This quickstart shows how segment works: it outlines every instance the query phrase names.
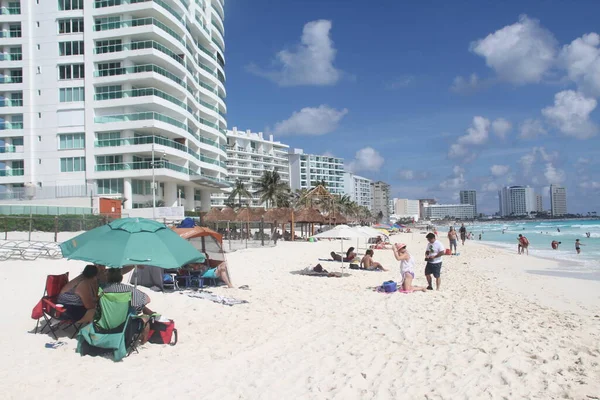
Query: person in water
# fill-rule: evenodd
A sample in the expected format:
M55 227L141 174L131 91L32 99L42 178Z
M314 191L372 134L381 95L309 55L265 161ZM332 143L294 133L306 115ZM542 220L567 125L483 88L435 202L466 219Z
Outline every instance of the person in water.
M581 252L580 246L583 246L583 244L579 242L581 241L578 239L576 239L575 243L575 247L577 254L580 254Z

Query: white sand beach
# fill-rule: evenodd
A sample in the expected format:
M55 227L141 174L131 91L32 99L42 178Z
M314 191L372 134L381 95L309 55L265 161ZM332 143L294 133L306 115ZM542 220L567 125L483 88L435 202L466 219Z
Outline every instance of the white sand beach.
M380 294L370 288L400 276L391 250L376 250L374 259L391 268L390 272L349 271L350 277L334 278L300 276L290 273L318 263L317 259L341 248L338 241L315 243L280 242L275 248L247 249L227 255L234 286L248 285L250 290L214 288L210 291L250 302L230 307L178 293L157 293L144 289L152 298L151 308L175 320L180 342L175 346L147 344L119 363L100 357L83 357L75 353L76 339L60 338L68 344L53 350L43 345L55 340L48 335L30 333L36 324L29 314L42 294L46 275L69 271L74 278L86 263L64 260L4 261L0 286L4 305L1 310L0 383L3 399L127 398L286 399L600 399L600 282L579 277L557 277L558 263L510 253L471 242L460 248L460 256L444 258L441 292ZM424 235L400 234L391 239L407 243L421 270L425 242ZM330 271L339 271L339 264L326 262L321 264ZM418 274L415 284L425 286L425 278Z

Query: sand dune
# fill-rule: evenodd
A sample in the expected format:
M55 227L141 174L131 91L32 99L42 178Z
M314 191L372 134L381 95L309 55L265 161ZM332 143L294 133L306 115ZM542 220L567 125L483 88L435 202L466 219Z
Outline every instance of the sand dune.
M74 277L85 264L67 260L4 261L6 271L0 280L5 305L2 310L0 383L4 389L2 398L21 399L72 397L105 398L112 396L152 399L176 398L239 399L591 399L600 397L600 283L525 273L531 268L538 270L557 267L549 261L520 257L472 243L461 249L461 256L444 258L442 292L381 294L370 289L384 281L398 278L398 268L391 251L376 251L375 258L393 269L389 272L349 271L352 276L341 278L306 277L292 274L339 248L339 242L299 243L280 242L276 248L243 250L228 255L234 285L248 284L251 290L216 288L212 292L246 300L250 303L229 307L177 293L153 293L151 307L176 321L180 342L174 347L148 344L119 364L104 358L81 357L74 352L76 340L61 338L68 344L55 350L43 347L52 337L27 333L36 325L28 316L42 293L45 275L70 270ZM415 234L398 236L420 260L424 247L424 237ZM339 271L339 263L321 263L328 270ZM417 275L416 284L425 285L425 278Z

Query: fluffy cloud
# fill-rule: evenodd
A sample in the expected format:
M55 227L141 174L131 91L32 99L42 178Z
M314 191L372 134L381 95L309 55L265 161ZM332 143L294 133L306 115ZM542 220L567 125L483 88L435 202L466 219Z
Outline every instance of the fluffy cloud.
M484 38L471 43L470 50L485 59L488 66L496 71L500 79L517 84L523 84L539 82L554 63L557 51L557 42L552 33L542 27L538 21L522 15L516 23L506 26Z
M555 168L552 163L547 163L545 168L544 175L549 185L550 184L559 184L564 182L566 178L565 172L563 170Z
M586 190L591 189L595 190L596 189L600 189L600 182L594 181L584 181L586 182L582 182L578 185L583 189Z
M600 96L600 36L596 33L590 33L576 39L569 44L564 46L560 54L560 63L567 71L568 77L572 80L577 83L579 90L588 95L595 96Z
M316 108L307 107L295 112L286 120L276 123L272 133L279 135L323 135L332 132L337 129L340 122L344 116L348 113L348 109L337 110L326 105L322 105Z
M570 90L558 92L555 96L554 106L547 107L542 110L542 114L565 135L574 137L580 139L587 139L596 135L598 128L589 118L590 113L596 108L597 102L595 99L586 97L581 93Z
M492 165L490 168L491 174L496 177L499 177L507 174L510 168L506 165Z
M492 130L496 136L502 139L505 139L507 135L512 129L512 124L507 120L502 118L498 118L492 122Z
M453 166L453 175L449 177L445 180L440 183L439 188L443 190L456 190L464 187L466 183L466 180L464 176L465 169L459 166Z
M477 116L473 118L472 126L467 129L467 134L459 137L456 143L451 145L449 149L448 156L450 158L470 158L468 146L476 146L484 144L489 139L490 121L482 116Z
M429 176L428 172L424 171L418 171L407 169L400 169L402 170L398 170L397 175L398 179L403 180L416 180L427 179Z
M375 172L379 171L384 163L384 158L374 149L370 147L366 147L357 151L354 159L347 165L347 169L352 172L359 172L364 171Z
M482 185L482 191L487 192L497 192L501 187L500 185L494 182L490 182Z
M336 56L336 50L330 36L332 25L330 20L316 20L308 23L304 26L300 44L293 50L283 50L277 53L274 64L279 67L275 69L265 70L254 65L249 65L248 70L253 73L267 78L282 86L315 85L319 86L336 84L342 76L342 72L334 67L333 63Z
M532 139L538 136L547 134L547 132L543 125L541 121L536 119L526 119L520 126L520 137L526 139Z
M474 92L481 87L481 82L477 74L473 73L467 78L460 76L456 76L450 89L450 90L457 93L461 93L465 94Z

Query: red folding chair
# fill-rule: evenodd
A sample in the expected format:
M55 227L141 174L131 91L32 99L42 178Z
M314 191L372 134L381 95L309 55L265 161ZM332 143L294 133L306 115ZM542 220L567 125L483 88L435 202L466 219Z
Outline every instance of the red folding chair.
M77 324L67 316L65 307L57 307L57 299L61 290L68 282L68 272L61 275L48 275L43 296L32 311L32 318L37 320L34 333L38 333L38 326L40 329L39 333L43 333L47 327L54 338L58 340L56 333L60 328L65 329L70 327L74 327L75 331L71 338L74 338L78 332L81 324ZM46 321L44 326L40 326L40 321L42 318ZM53 319L59 321L52 326Z

